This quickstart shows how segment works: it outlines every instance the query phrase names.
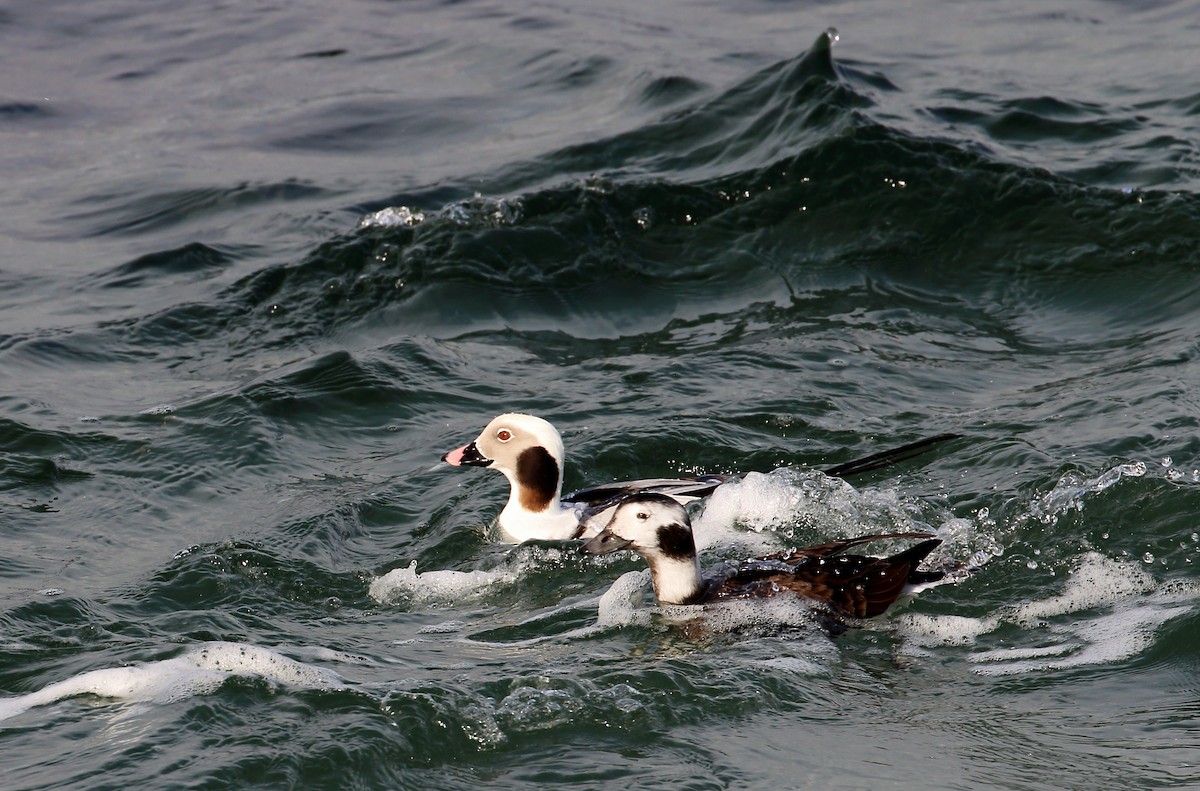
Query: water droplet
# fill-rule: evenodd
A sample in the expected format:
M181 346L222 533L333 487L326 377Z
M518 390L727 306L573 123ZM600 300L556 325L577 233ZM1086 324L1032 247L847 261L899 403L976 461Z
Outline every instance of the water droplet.
M1145 563L1149 564L1154 562L1155 558L1152 552L1147 551L1142 558Z
M1166 456L1161 459L1161 464L1164 468L1171 467L1173 463L1172 457Z
M1026 564L1028 568L1032 570L1037 569L1039 564L1034 560L1030 559Z
M633 216L635 223L643 230L648 230L653 226L655 214L652 208L648 207L641 207L634 211Z

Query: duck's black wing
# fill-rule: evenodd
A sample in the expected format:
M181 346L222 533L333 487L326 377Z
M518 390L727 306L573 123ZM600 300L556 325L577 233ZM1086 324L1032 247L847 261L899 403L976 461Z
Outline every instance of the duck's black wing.
M615 504L629 495L644 492L652 492L666 495L683 502L708 496L722 483L741 478L742 474L709 474L684 478L661 478L616 482L583 489L565 495L560 499L565 503L581 504L590 507L600 506L608 503Z
M744 562L713 585L707 593L708 600L764 597L788 591L827 605L837 613L860 618L867 618L882 614L900 597L907 585L933 582L945 576L942 571L918 571L917 566L942 540L930 538L888 558L830 553L787 557L772 556ZM903 537L907 534L890 534L886 537ZM869 536L864 540L876 540L882 536Z
M845 539L799 548L786 550L761 558L763 560L777 560L792 564L800 562L805 558L814 557L827 557L839 554L850 548L877 541L899 539L926 539L935 538L934 534L925 532L898 532L892 533L866 535L849 539Z
M587 488L564 495L561 499L563 503L576 505L579 515L579 527L575 538L594 535L607 526L612 510L624 499L634 494L651 492L666 495L682 503L686 503L709 495L721 484L741 477L741 474L712 474L685 478L670 478L648 479L619 482Z
M725 473L676 478L656 478L616 482L586 488L566 494L561 498L564 503L580 504L590 507L617 501L631 494L648 491L667 495L684 502L708 496L721 484L741 479L744 473ZM823 473L830 476L843 477L884 468L922 453L941 443L961 437L957 434L943 434L910 443L825 469Z

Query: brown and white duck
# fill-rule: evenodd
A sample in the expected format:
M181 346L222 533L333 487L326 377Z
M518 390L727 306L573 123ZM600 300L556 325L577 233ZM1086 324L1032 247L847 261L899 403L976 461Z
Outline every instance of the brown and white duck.
M655 493L632 494L617 505L607 526L579 549L582 553L605 554L628 548L638 553L649 563L656 598L661 604L684 605L709 604L726 600L759 598L790 593L826 606L833 616L863 618L881 615L901 597L945 580L945 570L919 570L918 565L942 541L928 533L895 533L868 535L779 553L727 565L712 577L702 575L687 511L671 498ZM896 555L884 558L845 553L847 549L874 541L906 538L923 540Z
M566 495L562 494L565 451L561 435L551 423L539 417L518 413L505 413L493 419L474 440L443 455L442 460L453 466L473 466L490 467L504 474L510 484L509 497L497 520L504 536L515 543L530 540L567 540L594 536L608 523L611 509L624 498L636 493L658 493L682 504L707 496L723 483L742 478L742 473L700 475L692 477L649 479L619 482L583 489ZM959 436L943 434L828 468L824 474L842 477L881 468L913 456L936 444Z

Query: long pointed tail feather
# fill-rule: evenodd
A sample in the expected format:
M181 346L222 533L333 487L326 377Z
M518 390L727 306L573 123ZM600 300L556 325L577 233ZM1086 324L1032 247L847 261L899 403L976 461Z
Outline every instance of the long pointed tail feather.
M845 477L885 468L922 454L935 446L951 440L961 438L962 434L946 433L920 440L854 460L836 465L823 471L828 476Z

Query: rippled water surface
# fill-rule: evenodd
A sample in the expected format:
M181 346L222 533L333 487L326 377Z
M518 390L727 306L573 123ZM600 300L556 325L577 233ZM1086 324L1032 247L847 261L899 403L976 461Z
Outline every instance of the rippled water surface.
M0 746L7 788L270 787L1072 788L1194 787L1200 783L1200 440L1200 221L1196 3L636 3L338 2L169 4L18 2L0 9ZM570 543L497 544L493 521L507 493L499 474L438 464L500 411L543 414L565 434L568 489L624 478L753 469L694 511L705 563L870 532L932 530L944 540L933 560L980 562L980 571L833 638L795 601L727 607L688 629L689 613L654 606L642 562L628 555L584 559ZM842 482L814 470L946 431L963 435L916 460Z

